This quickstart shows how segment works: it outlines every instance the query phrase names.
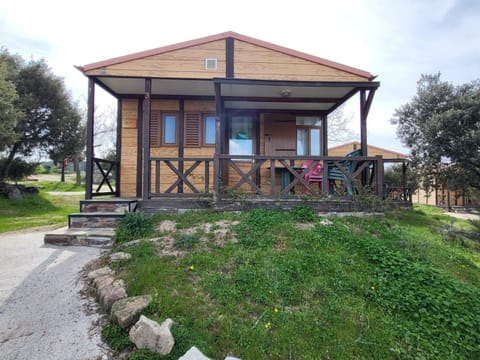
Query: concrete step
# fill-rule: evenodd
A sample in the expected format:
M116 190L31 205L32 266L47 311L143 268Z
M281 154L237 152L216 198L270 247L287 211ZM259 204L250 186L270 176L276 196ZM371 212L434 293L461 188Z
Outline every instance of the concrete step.
M88 246L104 248L111 248L115 240L115 231L112 229L90 229L86 228L82 229L71 229L64 227L45 234L44 239L44 244L67 246Z
M82 200L80 202L80 212L85 213L97 213L101 212L112 213L119 213L134 212L136 209L138 203L137 199L123 199L117 198L115 199L104 199Z
M88 212L86 213L77 213L68 215L68 227L71 229L95 228L98 229L115 229L120 219L124 217L126 213L122 213L112 212L111 213L105 212Z

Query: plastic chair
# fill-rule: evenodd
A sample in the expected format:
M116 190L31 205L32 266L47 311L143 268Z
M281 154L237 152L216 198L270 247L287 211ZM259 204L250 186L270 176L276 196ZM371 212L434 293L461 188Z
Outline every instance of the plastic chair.
M349 179L341 172L339 168L332 163L328 163L328 177L330 184L330 192L333 193L333 186L335 185L335 181L338 180L343 181L345 189L349 195L353 195L354 190L353 185ZM357 149L347 154L346 157L349 159L342 161L342 166L350 173L354 173L358 165L358 161L354 158L361 156L361 150Z
M312 182L318 182L319 188L320 193L321 191L323 175L323 164L319 162L316 162L315 164L304 176L305 181L309 184ZM313 160L306 160L302 165L302 169L306 169L307 168L312 164ZM305 188L305 192L309 192L307 188Z

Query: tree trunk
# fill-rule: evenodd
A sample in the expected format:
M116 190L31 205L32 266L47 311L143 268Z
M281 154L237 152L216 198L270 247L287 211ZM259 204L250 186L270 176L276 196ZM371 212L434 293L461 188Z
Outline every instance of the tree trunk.
M81 179L80 164L79 160L77 156L75 156L73 160L74 162L74 167L76 174L76 185L81 185Z
M65 182L65 160L62 160L61 176L61 180L59 181L64 182Z
M8 178L10 168L13 161L14 157L17 152L19 145L19 143L15 143L10 151L6 161L5 166L3 173L4 174L0 174L0 182L6 181L4 180L7 178Z

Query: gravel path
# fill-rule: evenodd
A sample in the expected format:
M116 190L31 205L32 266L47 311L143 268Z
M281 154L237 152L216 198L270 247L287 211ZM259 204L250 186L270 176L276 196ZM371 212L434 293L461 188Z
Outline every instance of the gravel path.
M99 327L93 326L100 318L96 311L96 304L89 298L81 295L83 283L80 278L81 269L89 262L100 255L100 249L85 247L59 247L42 244L45 231L31 231L6 234L0 235L0 359L43 359L108 359L108 352L102 345L99 334Z

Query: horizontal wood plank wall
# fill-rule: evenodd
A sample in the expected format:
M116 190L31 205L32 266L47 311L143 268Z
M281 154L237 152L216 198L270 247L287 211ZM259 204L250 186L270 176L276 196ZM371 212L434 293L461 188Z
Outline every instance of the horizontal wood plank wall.
M191 78L203 78L224 77L226 70L226 53L224 40L221 40L213 42L166 53L126 62L86 72L87 75L108 75L129 76L152 77ZM217 58L217 70L205 70L205 58Z
M282 53L261 47L237 40L235 40L234 50L235 68L235 78L274 80L318 81L366 81L367 79L363 77L312 62Z
M135 99L123 99L121 103L122 109L122 142L120 167L121 171L121 197L136 197L136 183L137 161L137 151L138 101Z
M351 142L349 143L330 148L328 154L333 157L338 156L344 156L353 151L360 148L360 142ZM380 155L384 158L392 158L390 159L399 158L397 159L407 158L407 156L394 151L391 151L387 149L384 149L368 145L368 156L375 156Z

